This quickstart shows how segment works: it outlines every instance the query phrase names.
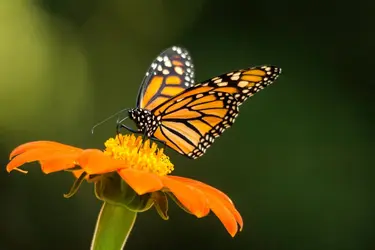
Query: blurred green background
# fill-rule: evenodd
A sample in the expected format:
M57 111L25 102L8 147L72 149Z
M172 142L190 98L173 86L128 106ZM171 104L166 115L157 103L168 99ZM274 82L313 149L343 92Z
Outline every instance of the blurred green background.
M235 124L199 160L190 160L168 150L175 165L174 174L199 179L222 190L230 196L244 217L244 230L232 239L214 215L199 219L187 214L171 202L170 221L162 221L154 210L139 215L126 249L192 249L317 250L360 250L375 249L374 118L374 92L375 21L373 1L277 1L216 0L188 1L160 0L141 1L133 0L38 0L0 0L0 161L5 169L10 151L19 144L34 140L54 140L80 147L102 148L104 141L115 134L115 119L99 127L93 136L90 132L92 125L123 107L134 107L139 85L151 61L164 49L175 44L187 47L193 57L198 82L231 70L262 64L272 64L282 67L283 73L274 85L261 92L241 107L241 113ZM43 175L36 164L28 164L29 175L1 172L0 181L2 193L0 211L0 249L88 249L100 205L94 196L92 186L85 183L76 196L65 200L62 195L72 186L72 176L66 173Z

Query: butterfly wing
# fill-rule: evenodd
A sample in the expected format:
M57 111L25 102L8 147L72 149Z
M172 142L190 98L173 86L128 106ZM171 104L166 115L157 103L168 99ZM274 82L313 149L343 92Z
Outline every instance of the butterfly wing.
M186 89L194 85L194 68L191 57L186 49L175 46L164 50L152 63L143 80L138 94L137 103L137 107L150 110L161 104L182 92Z
M155 108L153 114L161 117L161 124L155 131L154 136L160 140L165 141L167 145L182 154L194 159L203 155L208 147L209 148L217 137L233 124L239 112L239 107L245 100L272 83L278 76L282 70L273 66L262 66L231 72L211 79L203 83L197 84Z

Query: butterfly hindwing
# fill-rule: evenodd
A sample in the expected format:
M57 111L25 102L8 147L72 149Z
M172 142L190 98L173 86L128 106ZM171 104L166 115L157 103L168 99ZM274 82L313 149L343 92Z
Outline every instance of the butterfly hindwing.
M194 68L191 57L186 49L175 46L164 50L152 63L143 80L138 94L137 103L137 107L151 110L155 107L161 104L182 92L186 89L194 85Z
M180 99L173 105L166 109L161 119L161 124L154 134L155 137L166 142L167 145L182 154L194 159L204 154L207 148L213 143L215 138L221 135L225 129L231 126L238 114L238 102L231 94L220 92L205 92L205 93Z
M160 140L165 141L167 145L182 154L194 159L204 154L207 148L213 143L215 138L219 136L228 128L233 124L239 112L238 108L245 100L253 95L273 82L281 72L279 68L271 66L261 66L227 73L191 87L171 99L156 107L152 112L155 116L160 116L161 124L155 131L154 136Z

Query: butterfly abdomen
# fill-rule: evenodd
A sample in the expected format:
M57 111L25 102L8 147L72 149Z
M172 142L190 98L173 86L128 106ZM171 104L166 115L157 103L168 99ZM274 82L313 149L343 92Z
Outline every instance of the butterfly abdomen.
M136 124L139 130L144 133L149 137L152 137L156 129L161 125L160 119L161 118L154 115L148 110L140 108L137 108L129 110L129 116Z

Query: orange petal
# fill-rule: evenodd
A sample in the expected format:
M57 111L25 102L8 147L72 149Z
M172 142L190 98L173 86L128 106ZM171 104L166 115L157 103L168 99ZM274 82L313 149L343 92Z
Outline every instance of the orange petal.
M58 155L52 156L39 161L40 162L42 171L47 174L72 168L77 164L75 164L75 160L79 155L79 153L59 153Z
M233 214L222 202L216 195L216 197L210 194L206 193L209 204L209 205L211 209L219 219L232 237L234 237L238 230L238 227L237 222Z
M128 185L132 187L135 192L140 195L152 192L157 191L163 188L163 184L161 180L160 181L160 177L155 174L140 170L132 169L122 169L118 170L119 175L123 178Z
M222 221L226 219L225 218L226 211L221 211L220 208L225 207L232 214L230 217L234 217L240 227L240 232L243 227L243 220L240 214L235 207L233 203L229 198L229 197L219 190L213 187L198 181L186 178L175 176L171 176L169 177L183 182L189 183L189 184L198 188L207 195L209 201L210 207L223 223L232 236L237 232L237 225L235 225L235 230L233 229L232 220L231 218L228 218L228 222L226 222L228 226ZM224 217L220 218L218 214Z
M104 154L101 150L95 149L87 149L82 151L82 152L77 159L77 165L81 166L82 169L90 175L93 174L101 174L115 171L120 168L124 168L125 167L121 161L112 159L112 158L107 155Z
M36 141L27 143L20 145L13 150L10 155L10 159L17 155L33 149L52 149L64 151L82 151L82 149L67 145L51 141Z
M21 153L15 157L8 163L6 168L8 172L9 172L18 167L26 163L35 161L39 161L42 163L42 169L45 173L49 173L62 170L74 166L73 162L79 153L78 152L68 153L64 152L56 151L56 149L34 148L36 149L30 149ZM55 165L49 164L47 162L54 162ZM44 161L46 165L43 166Z
M46 173L54 172L57 171L74 166L73 162L74 162L75 157L83 150L78 148L55 142L49 141L35 141L20 145L13 150L10 155L10 159L12 159L8 164L6 169L9 172L13 170L26 163L36 161L41 161L42 165L42 170ZM51 160L55 164L48 164ZM45 161L44 167L42 161ZM64 162L60 162L61 159Z
M162 179L165 187L167 187L176 197L191 213L195 215L199 218L207 215L209 212L208 202L206 197L202 191L186 183L173 178L169 178L172 176L163 176Z

